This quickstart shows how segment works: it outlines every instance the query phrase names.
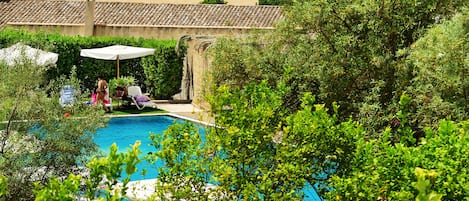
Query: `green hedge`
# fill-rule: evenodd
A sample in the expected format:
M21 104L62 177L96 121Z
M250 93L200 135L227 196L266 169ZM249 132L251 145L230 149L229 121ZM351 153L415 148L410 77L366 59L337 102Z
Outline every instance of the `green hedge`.
M77 65L77 73L78 77L82 82L82 90L91 89L95 87L97 82L97 75L101 74L107 80L115 78L117 73L116 61L110 61L81 57L80 50L84 49L102 47L118 44L156 49L155 55L146 57L120 61L120 76L133 76L144 91L148 92L156 98L169 98L180 91L181 79L182 79L183 55L175 53L176 40L163 40L123 37L94 37L72 36L66 36L59 34L53 34L41 32L33 33L23 30L16 30L8 28L0 30L0 48L8 47L18 42L22 42L30 46L59 54L56 68L52 68L46 73L49 80L55 79L61 75L69 75L72 67ZM180 51L185 51L185 48L180 48Z

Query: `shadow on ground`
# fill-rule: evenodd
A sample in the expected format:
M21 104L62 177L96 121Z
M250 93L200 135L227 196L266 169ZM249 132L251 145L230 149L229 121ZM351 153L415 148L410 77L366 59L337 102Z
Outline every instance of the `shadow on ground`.
M114 108L113 112L109 114L113 115L117 115L136 114L154 114L163 113L167 113L167 111L155 108L144 108L141 110L139 110L135 107L127 107L121 106L123 107Z

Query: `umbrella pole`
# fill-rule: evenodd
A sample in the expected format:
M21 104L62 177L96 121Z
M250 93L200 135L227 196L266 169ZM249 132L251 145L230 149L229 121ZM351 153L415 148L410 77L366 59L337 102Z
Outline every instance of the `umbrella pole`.
M120 64L119 59L119 55L117 55L117 78L119 78L119 62Z

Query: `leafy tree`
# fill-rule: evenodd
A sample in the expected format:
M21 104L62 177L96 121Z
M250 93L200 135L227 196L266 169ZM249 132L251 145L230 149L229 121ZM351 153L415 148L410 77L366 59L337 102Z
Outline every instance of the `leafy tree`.
M159 199L169 195L175 199L192 198L196 195L200 198L217 197L228 200L301 200L304 196L302 190L307 183L313 184L319 181L323 181L328 177L320 177L314 173L327 173L334 169L339 172L346 171L347 165L337 167L337 164L344 164L353 156L354 144L354 137L362 133L362 129L353 121L339 123L336 115L329 115L324 105L314 105L314 98L308 94L304 96L302 108L298 113L287 116L285 110L281 108L282 102L281 95L285 87L279 87L279 91L268 89L266 82L259 84L251 84L242 89L230 89L226 86L220 87L210 101L213 111L217 114L215 127L207 131L206 136L197 135L195 128L185 125L175 126L165 132L164 136L152 140L158 151L150 156L153 160L161 159L167 167L160 170L162 184L157 189Z
M65 200L70 201L76 200L77 197L79 197L80 184L82 179L83 178L79 175L70 174L65 180L61 182L58 178L51 178L45 187L40 185L41 184L36 184L35 188L41 190L35 190L35 200L38 201L54 200L59 201Z
M408 54L409 64L400 71L400 80L406 80L409 84L406 89L408 94L412 96L412 105L411 109L413 114L410 118L411 123L420 127L425 127L438 124L439 119L443 117L448 117L455 120L463 120L469 118L469 79L467 79L469 74L469 55L466 53L469 48L469 42L468 38L469 30L469 10L467 8L450 20L446 20L442 23L432 28L408 50L403 50L401 54ZM407 78L410 74L411 79Z
M302 92L310 92L316 95L319 102L324 102L328 108L332 109L332 103L337 102L341 107L340 116L345 119L351 116L355 118L367 116L369 122L377 122L373 125L383 127L390 125L398 106L394 104L405 89L407 82L398 81L396 73L398 69L406 65L406 56L398 53L403 49L408 48L424 34L427 28L459 11L461 6L467 5L467 1L432 1L418 2L409 0L403 1L349 1L337 0L331 1L322 0L318 1L299 1L290 7L285 7L285 20L279 24L273 34L238 40L221 40L213 50L214 79L216 83L233 85L253 81L267 80L271 86L275 86L279 80L285 80L290 90L288 95L284 96L284 106L294 111L300 108ZM374 129L366 124L367 130ZM291 73L284 74L285 70Z
M110 148L109 155L104 157L93 157L87 166L90 170L90 174L88 178L84 178L80 175L71 174L66 178L61 181L53 176L48 184L44 185L36 183L34 191L37 200L56 200L60 201L65 200L76 200L84 196L87 200L114 200L112 201L124 200L128 189L127 185L130 180L130 176L137 171L136 165L141 161L138 156L142 152L139 150L140 142L137 141L135 144L124 153L117 153L118 148L114 143ZM121 175L124 171L127 176L122 180ZM82 189L82 181L85 185L86 188ZM122 182L118 183L121 178Z
M337 176L328 183L332 189L339 189L328 194L328 199L349 200L414 200L417 190L411 183L417 180L412 171L422 163L421 167L438 172L444 172L445 176L438 177L438 184L430 187L447 200L464 200L466 191L465 171L456 157L449 159L436 168L438 161L444 160L437 155L455 151L455 146L464 162L466 150L460 149L462 144L448 143L438 154L432 146L437 146L439 140L424 130L426 126L438 127L437 122L448 115L457 120L467 119L467 100L465 94L466 50L467 32L464 17L455 17L461 21L453 25L454 31L448 31L448 37L440 31L428 36L427 42L418 41L430 27L447 20L456 12L468 12L460 7L468 4L463 1L428 1L424 2L360 1L353 2L337 1L304 1L286 9L286 19L271 36L255 36L251 38L220 40L213 49L213 77L216 84L241 89L246 85L266 79L270 86L276 86L280 82L287 86L286 94L282 95L283 105L294 111L300 110L303 92L310 92L332 109L336 100L340 104L343 121L350 115L363 123L367 131L367 136L355 135L357 142L354 159L340 164L346 171L336 171ZM468 128L464 124L449 132L440 134L456 141L463 141L465 131L455 132L461 128ZM457 58L453 61L445 60L437 61L440 52L448 52ZM423 104L426 95L435 96L435 101ZM433 119L424 124L425 117ZM435 144L428 145L429 140L435 140ZM454 183L449 191L445 186ZM445 130L446 126L442 124L439 128ZM454 172L464 172L460 176ZM331 145L330 150L338 146ZM306 117L302 122L308 122Z
M299 19L283 26L292 28L276 43L261 44L251 42L261 40L221 40L214 49L215 83L220 86L210 99L218 127L207 135L207 143L203 149L213 157L209 160L186 156L202 163L207 163L214 183L219 187L217 193L229 199L301 199L301 193L297 193L305 182L315 183L325 180L327 187L316 189L330 200L422 200L426 198L449 200L467 200L467 171L463 161L467 161L467 122L442 121L436 130L430 128L425 131L425 137L417 141L412 119L414 104L413 94L401 93L406 88L406 83L397 83L400 67L405 69L408 61L405 52L423 33L426 27L431 26L431 16L441 16L450 10L429 9L416 14L422 5L415 5L409 1L402 5L374 4L350 7L343 5L345 13L318 2L304 2L302 7L292 7ZM345 105L346 114L351 114L367 103L378 102L368 106L377 118L387 118L390 124L377 124L372 126L374 136L364 135L357 122L340 120L334 100L341 100ZM449 48L455 47L456 62L463 70L456 68L457 75L448 81L456 80L464 70L465 31L455 32L453 45L440 45ZM398 24L385 33L378 32L388 26L384 19L371 20L366 14L378 6L383 13L373 13L378 16L389 17ZM313 105L311 96L301 92L309 90L319 93L319 99L327 102L332 110L327 111L325 105ZM465 85L455 82L447 93L463 94ZM423 182L420 174L414 174L418 166L433 172ZM343 19L343 27L336 24L325 24L325 20L333 17ZM189 143L174 136L169 144L179 147ZM280 106L289 101L298 105L298 109L289 111ZM407 24L405 16L417 16L420 25ZM175 158L171 164L181 169L186 166ZM267 85L280 87L279 94L268 90ZM296 97L303 97L302 101L288 99L293 92ZM207 171L203 171L204 178L199 174L199 181L207 181ZM429 61L416 67L424 65L445 67ZM319 178L318 173L327 173L331 178ZM324 33L307 32L321 27ZM314 8L321 12L311 14L310 10ZM174 186L181 180L168 181ZM164 153L174 153L174 148L170 148ZM189 196L180 190L178 196ZM183 176L191 178L196 176L190 173ZM457 100L465 103L464 95ZM275 51L286 53L280 55L271 53ZM401 11L403 15L392 16ZM333 33L334 28L342 33ZM337 85L346 87L338 90ZM323 20L321 24L313 19ZM463 108L467 105L461 104L458 108ZM467 27L460 23L457 27ZM416 30L406 30L406 26ZM372 117L365 122L373 122ZM251 83L260 82L260 86ZM367 94L373 96L361 98ZM411 60L415 53L410 53Z
M402 143L391 144L388 138L393 134L390 129L385 130L380 140L369 140L361 139L357 141L356 155L351 162L351 168L348 173L334 176L329 182L329 186L334 189L327 194L326 199L335 200L413 200L422 196L422 188L421 184L413 185L412 181L419 181L414 172L417 167L436 172L427 178L428 182L424 188L433 191L437 194L442 195L442 200L468 200L468 171L464 163L468 158L469 148L465 146L468 142L469 138L466 134L468 130L469 121L458 123L446 120L441 122L437 130L427 129L426 138L417 146L406 146Z
M157 192L153 195L153 199L157 200L160 198L179 200L186 198L190 198L196 200L208 200L211 194L211 190L207 190L210 174L207 167L210 162L209 152L203 148L202 138L204 137L198 132L198 128L192 124L175 124L171 126L162 134L153 134L150 136L156 149L160 151L150 153L147 157L150 162L155 162L160 159L164 162L165 166L159 169L158 181L155 188Z
M97 150L93 138L96 129L105 126L106 119L98 118L104 111L89 106L84 103L84 98L90 98L86 93L77 94L78 98L76 103L71 106L62 107L59 103L59 95L60 87L67 84L77 87L79 84L74 72L70 79L62 78L49 83L43 78L46 68L32 65L27 59L11 67L3 63L0 64L0 167L0 172L7 180L6 193L2 193L1 199L7 200L16 199L32 199L33 182L47 183L51 176L59 177L65 176L75 170L79 170L78 165Z

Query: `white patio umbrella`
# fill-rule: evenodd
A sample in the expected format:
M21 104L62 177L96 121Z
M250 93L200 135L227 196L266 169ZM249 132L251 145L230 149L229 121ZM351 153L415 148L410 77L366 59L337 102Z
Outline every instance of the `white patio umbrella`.
M26 60L30 60L33 63L39 66L46 66L57 63L58 58L58 54L50 52L48 52L25 45L21 43L16 43L16 44L7 48L0 49L0 62L5 62L8 66L12 66L18 63L22 63Z
M117 78L119 78L119 60L131 59L145 56L154 54L155 49L128 46L118 45L114 45L112 46L104 47L102 48L84 49L81 50L80 55L84 57L88 57L93 58L107 60L117 60Z

